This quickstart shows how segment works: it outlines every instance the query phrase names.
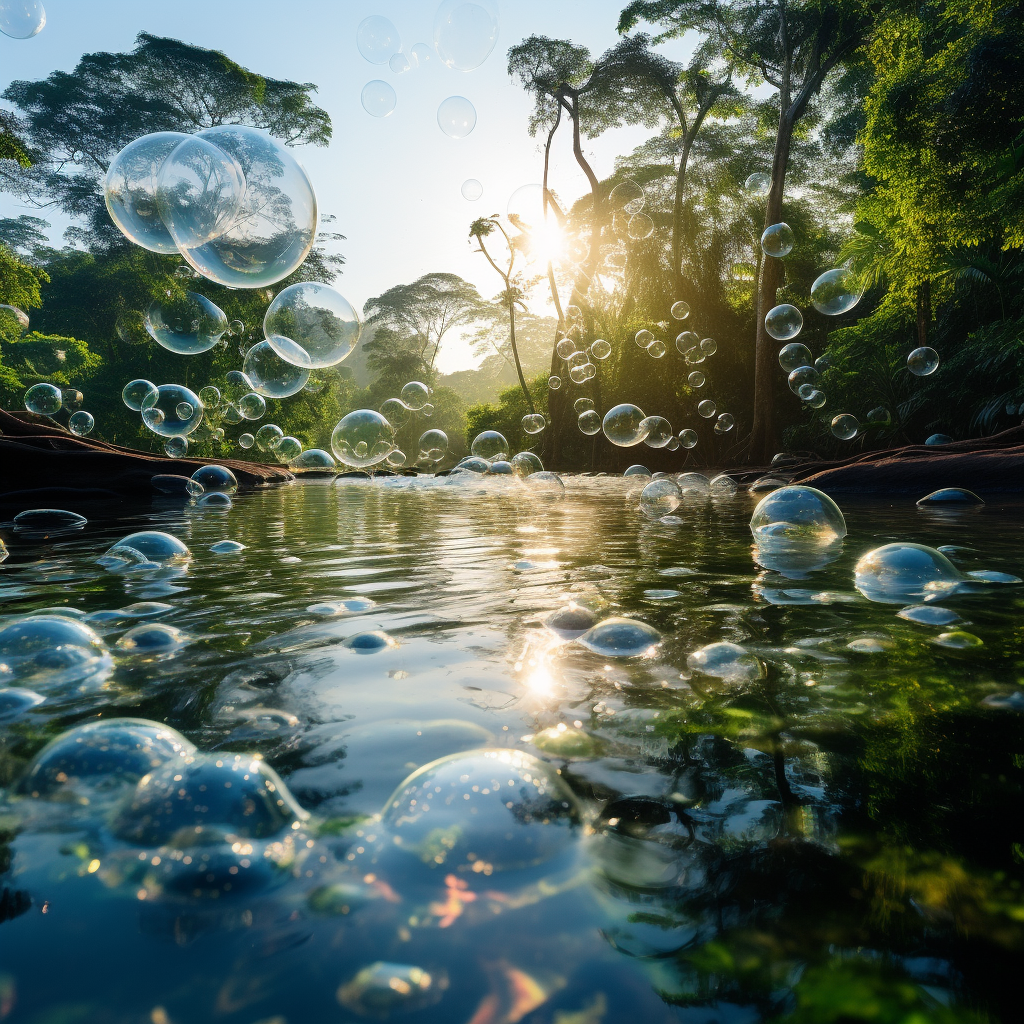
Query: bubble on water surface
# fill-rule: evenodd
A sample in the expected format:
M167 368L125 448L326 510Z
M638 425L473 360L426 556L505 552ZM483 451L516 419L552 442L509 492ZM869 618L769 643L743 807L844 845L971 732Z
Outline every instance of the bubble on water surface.
M551 500L559 500L565 497L565 486L558 474L547 471L539 471L529 475L524 482L528 488L539 496Z
M195 508L198 511L228 511L233 507L233 503L229 495L220 491L201 495L196 501Z
M872 636L857 637L846 644L846 649L858 654L876 654L891 650L894 646L891 640Z
M738 486L734 479L726 473L721 473L710 480L709 485L710 494L714 497L727 497L737 494Z
M917 376L926 376L935 372L939 365L940 357L936 350L930 347L925 346L914 349L907 358L907 366L911 373Z
M331 439L331 447L336 458L346 465L356 468L364 468L375 465L387 458L395 448L395 430L381 414L371 410L357 410L344 416L335 427ZM279 452L283 442L278 443Z
M437 53L443 63L454 70L465 72L471 71L482 65L493 49L498 38L500 23L498 6L494 0L445 0L439 6L435 15L433 33L434 45Z
M363 109L372 116L382 118L389 116L395 109L397 102L397 95L393 87L387 82L380 80L371 80L365 84L361 91L360 100Z
M939 634L932 641L937 645L954 649L969 649L983 646L983 641L975 635L962 630L955 630Z
M218 491L230 495L236 493L238 486L238 481L233 472L228 467L217 465L205 465L196 470L191 479L200 485L205 492L213 492Z
M467 137L475 128L477 121L477 113L472 103L463 96L451 96L440 103L437 112L437 122L442 131L451 138L460 139Z
M246 549L246 545L236 541L230 540L222 540L211 545L209 549L212 553L220 555L232 555L239 554Z
M38 537L57 536L79 530L87 526L87 519L79 514L60 509L30 509L17 514L13 520L14 533Z
M682 494L676 482L670 478L654 479L644 487L640 497L640 510L647 518L655 520L674 511L682 501Z
M24 397L24 403L27 411L41 415L54 416L61 408L63 400L61 389L49 383L39 383L27 388Z
M336 468L335 459L323 449L314 448L305 450L288 463L289 469L308 470L332 470Z
M105 644L89 626L68 617L55 615L27 615L7 623L0 631L0 661L4 665L3 683L20 685L35 689L51 688L75 684L82 689L99 685L111 672L113 663Z
M823 273L813 282L810 293L811 302L819 312L829 315L840 315L855 307L863 294L863 289L856 274L845 268L838 268Z
M165 656L175 652L187 643L189 638L178 628L160 623L150 623L137 626L129 630L118 639L116 646L121 650L132 655L155 656Z
M803 326L803 318L799 308L790 304L780 304L771 309L765 316L765 329L772 338L782 341L788 341L799 334Z
M960 621L960 616L952 610L935 604L921 604L906 607L897 612L897 617L923 625L934 626L945 626Z
M439 1001L448 985L447 976L444 972L429 972L416 966L379 961L361 969L353 978L337 988L336 997L342 1007L363 1017L383 1019L396 1015L415 1012L431 1006Z
M5 0L0 6L0 32L11 38L21 40L30 38L42 31L46 24L46 15L44 7L40 0Z
M597 617L591 609L571 601L569 604L550 613L542 619L543 625L562 640L573 640L581 636L595 625L597 621Z
M560 758L594 756L599 746L582 728L571 728L560 722L559 725L544 730L523 739L544 752Z
M162 564L181 564L186 562L192 557L189 548L177 538L167 533L158 531L140 531L127 536L110 548L103 557L118 560L135 561L139 554L147 561Z
M685 498L691 497L702 498L708 497L710 493L710 480L701 473L693 472L681 473L675 478L681 494Z
M829 496L814 488L801 485L791 485L775 489L759 502L750 521L750 529L756 543L762 551L778 550L806 546L827 546L839 543L847 535L847 527L841 510Z
M18 687L1 687L0 692L0 723L12 721L18 718L24 713L45 702L45 698L34 691Z
M471 451L474 456L490 461L506 458L510 446L504 436L496 431L489 430L479 433L474 439L471 446Z
M380 630L375 630L357 633L344 641L344 646L361 654L373 654L385 649L397 647L397 642L385 632Z
M355 347L361 333L361 323L357 312L341 294L329 286L318 282L301 282L283 289L269 306L264 321L264 332L267 340L276 353L287 362L306 369L333 366L344 360Z
M624 477L638 476L643 477L651 477L651 471L645 467L639 464L634 464L626 469L623 474Z
M642 425L646 418L642 410L636 406L626 402L613 407L604 416L602 426L605 437L612 443L621 447L635 446L643 441L646 435L646 430Z
M766 255L778 258L783 258L791 252L795 244L795 234L788 224L781 222L770 226L763 231L760 242L762 250Z
M855 567L855 586L862 595L874 602L908 604L929 594L928 584L957 584L965 578L946 557L935 549L916 543L891 543L872 550L860 558Z
M577 642L591 652L606 657L637 657L651 654L662 639L661 634L655 629L644 622L626 617L615 616L604 620L579 637Z
M855 415L847 413L843 413L835 416L831 422L831 431L835 437L841 440L852 440L857 436L860 429L860 424Z
M539 456L532 452L525 451L516 454L511 460L510 464L514 474L522 478L528 477L534 473L543 472L543 464Z
M375 602L371 598L360 597L327 602L322 602L308 606L305 611L320 617L331 618L349 614L358 614L369 610L375 606Z
M725 641L708 645L690 654L687 659L687 664L690 669L731 683L740 683L751 682L764 676L765 672L764 667L760 660L740 645Z

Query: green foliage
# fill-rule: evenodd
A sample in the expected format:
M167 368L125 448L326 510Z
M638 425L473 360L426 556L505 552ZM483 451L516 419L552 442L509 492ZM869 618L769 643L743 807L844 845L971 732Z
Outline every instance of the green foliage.
M522 428L521 419L531 411L521 387L517 385L500 391L497 404L484 404L472 406L466 412L465 438L467 450L475 436L484 430L497 430L508 440L511 449L508 453L510 457L520 451L537 448L543 438L538 435L527 435ZM548 384L548 374L542 374L529 381L528 386L536 409L542 410L547 402Z

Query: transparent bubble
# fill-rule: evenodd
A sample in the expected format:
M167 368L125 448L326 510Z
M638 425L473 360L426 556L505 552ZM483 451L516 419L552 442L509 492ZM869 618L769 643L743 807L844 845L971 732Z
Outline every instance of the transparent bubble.
M641 213L637 213L630 217L627 226L627 232L630 238L637 240L642 240L650 237L653 233L655 227L654 222L647 214Z
M434 405L430 403L427 403L422 410L423 415L428 418L432 416L434 411Z
M642 329L636 333L634 340L638 346L645 349L655 340L655 336L648 329Z
M713 496L726 497L737 493L738 489L736 482L726 473L720 473L709 481L709 489Z
M791 304L780 304L771 309L765 317L765 329L772 338L782 341L787 341L797 336L801 331L803 324L803 318L799 309Z
M400 399L396 398L389 398L384 401L378 411L395 427L400 427L410 420L413 411Z
M192 137L180 132L158 132L145 135L131 142L115 155L108 168L103 184L106 207L116 226L132 242L148 250L165 254L177 254L178 250L175 241L161 218L156 199L158 175L165 161L180 144Z
M317 225L317 202L309 179L286 146L263 131L240 125L223 125L202 130L197 136L221 149L241 167L246 187L239 213L228 229L200 247L180 247L180 252L193 269L212 281L233 288L261 288L286 278L302 263L313 244Z
M467 456L458 463L455 468L457 470L464 470L468 472L479 474L487 473L490 463L485 459L475 456Z
M605 414L602 425L605 437L614 444L621 447L629 447L641 443L646 435L646 429L641 425L646 418L642 410L637 406L627 403L622 403L612 408Z
M680 504L682 500L682 494L676 482L670 478L662 478L652 481L645 486L640 497L640 510L649 519L656 520L674 511Z
M397 102L397 96L393 87L387 82L380 80L371 80L364 85L360 95L361 104L364 110L373 117L382 118L389 116L395 109Z
M747 177L744 183L744 189L751 194L758 196L767 196L771 186L771 178L769 174L765 172L758 171L751 174Z
M461 185L461 194L467 201L474 202L481 198L484 190L482 184L476 179L468 179Z
M685 362L689 365L694 365L699 364L705 361L706 355L702 352L700 348L695 346L684 353Z
M856 416L848 413L843 413L835 416L831 422L831 430L834 436L842 440L850 440L856 437L860 429L860 425Z
M911 543L891 543L875 549L862 556L855 566L855 587L869 600L882 603L908 604L929 594L929 584L952 584L962 581L964 577L946 557L938 551L924 545Z
M889 424L891 420L890 412L884 407L876 407L868 412L866 419L869 424L884 426Z
M703 400L698 404L697 409L699 415L704 418L710 418L714 416L717 410L716 404L710 400Z
M411 69L414 65L404 53L399 52L393 55L387 63L391 71L396 74L401 74Z
M675 338L675 345L680 354L686 354L695 348L699 343L699 338L694 332L688 331L683 331Z
M71 685L86 689L102 682L111 672L113 663L105 644L89 626L65 616L51 615L27 615L9 622L0 629L0 661L4 666L4 685L26 686L35 690Z
M926 439L925 444L930 446L937 445L945 445L953 442L953 438L945 434L937 433L931 435Z
M600 415L594 409L589 409L582 412L578 417L578 424L580 431L586 435L592 435L596 434L601 430L602 424Z
M393 468L399 468L405 466L408 457L400 449L396 448L390 453L385 461L387 465Z
M711 338L705 338L700 343L700 350L707 356L711 356L717 352L717 342Z
M616 616L602 621L580 636L577 642L588 650L604 657L637 657L651 654L661 641L661 635L657 630L645 623L629 618Z
M163 449L166 455L171 458L179 458L184 457L187 452L189 442L188 437L179 435L168 438L164 444Z
M333 457L327 452L321 449L313 448L304 451L288 463L290 469L315 470L331 470L336 468L336 463Z
M766 255L778 258L783 258L791 252L795 243L795 235L787 223L780 222L765 229L761 237L761 248Z
M678 438L683 448L690 449L694 448L698 442L698 436L696 432L690 428L686 428L679 433Z
M646 197L643 188L635 181L631 179L626 179L614 187L609 194L609 200L613 209L621 211L630 216L634 215L640 212L644 206Z
M280 427L274 424L264 424L257 431L255 437L256 444L259 450L264 453L272 451L284 436L283 432Z
M558 390L561 386L561 378L555 374L548 377L548 386L550 390Z
M212 302L198 293L187 292L177 295L170 295L151 304L146 315L145 326L151 337L167 350L180 354L194 354L204 352L214 347L226 331L228 324L225 314Z
M683 498L707 498L710 492L710 481L702 474L694 472L687 472L677 476L676 481Z
M282 463L289 463L298 457L303 452L303 443L297 438L290 435L284 435L273 448L273 452L278 461Z
M258 397L262 396L279 399L293 395L303 389L309 378L310 371L303 367L297 366L282 359L269 341L264 340L256 344L247 352L243 365L244 371ZM240 404L247 396L243 395L239 400ZM246 415L239 404L241 414Z
M234 474L229 468L218 465L204 465L192 475L191 479L197 483L208 493L217 492L232 495L236 493L238 486L238 481Z
M690 654L687 659L687 664L690 669L730 683L752 682L764 676L765 672L764 667L758 658L739 645L731 642L718 642L706 646Z
M239 401L238 406L239 411L245 419L252 421L261 419L266 413L266 402L262 395L254 392L250 392L242 397Z
M527 477L525 483L532 491L540 497L550 500L561 500L565 494L565 486L558 474L547 471L537 471Z
M809 385L813 385L818 381L819 377L818 371L812 366L807 365L796 368L789 374L787 380L789 388L796 394L805 397L801 393L801 388Z
M89 412L82 410L78 410L71 415L69 419L68 427L71 432L79 436L85 436L91 433L95 426L95 421L93 416Z
M527 433L532 435L540 433L546 428L547 422L544 416L538 413L530 413L523 416L521 423L523 430Z
M735 426L735 419L733 415L729 413L722 413L719 416L714 427L715 432L721 434L730 431Z
M647 353L654 358L660 358L664 356L667 350L664 342L658 339L654 339L646 349Z
M76 389L62 389L62 408L69 413L73 413L79 410L84 402L84 396L82 392Z
M448 453L449 441L447 434L443 431L436 428L423 432L419 439L419 453L435 462L439 461Z
M810 297L813 305L819 312L829 315L838 315L846 312L855 307L862 296L863 290L858 278L853 272L845 268L838 268L826 272L818 277L811 286Z
M18 513L13 520L14 533L41 538L66 534L84 528L88 521L85 517L63 509L31 509Z
M357 410L343 417L335 427L331 439L331 447L337 459L346 465L358 468L365 468L382 462L396 448L394 427L380 413L370 410Z
M526 477L538 472L543 472L543 464L539 456L532 452L525 451L516 454L511 460L511 466L514 474L521 477Z
M603 360L609 357L612 351L612 347L609 342L603 339L596 339L590 346L590 354L596 359Z
M808 395L804 399L807 405L815 409L822 408L826 403L827 399L825 393L816 389L812 389Z
M379 961L363 968L353 977L337 989L337 1000L345 1009L362 1017L381 1019L421 1010L439 1002L448 984L445 972L429 972L416 966Z
M587 397L580 397L575 400L573 404L574 412L578 415L585 411L594 409L595 407L593 400Z
M356 45L361 56L372 64L387 64L392 56L401 50L401 40L397 30L389 19L375 14L362 20L356 30Z
M165 384L157 387L156 394L150 393L146 396L141 412L144 424L155 433L163 437L184 436L193 432L199 427L203 416L203 406L197 395L184 386L176 384ZM193 409L191 415L186 417L179 416L177 409L185 403Z
M435 15L433 36L436 52L444 64L455 70L467 72L479 67L489 56L498 38L500 25L498 7L494 0L443 0Z
M32 386L26 390L24 397L24 403L27 411L42 415L53 416L61 409L63 398L61 389L49 383L40 383Z
M639 476L642 477L651 477L651 472L645 467L639 464L634 464L627 468L623 473L623 477Z
M488 473L495 475L515 475L510 462L503 460L496 460L489 464Z
M418 381L412 381L403 386L401 393L401 400L408 409L415 411L422 410L429 400L430 390L426 384Z
M253 447L255 439L251 433L245 432L238 437L238 445L245 450L247 450Z
M799 367L812 365L813 357L808 347L800 343L790 343L779 350L779 362L781 367L788 374Z
M678 300L671 305L670 312L673 318L683 320L689 316L690 310L689 304L682 300Z
M148 623L131 628L119 638L116 645L119 649L134 655L143 655L151 657L164 657L172 654L188 642L188 637L180 630L175 627L159 623Z
M643 441L649 447L656 449L666 447L673 435L672 427L668 420L660 416L650 416L643 419L639 425L639 429L644 433Z
M194 407L186 401L179 403L175 410L178 417L182 419L187 419L194 413Z
M496 431L487 430L478 434L474 439L471 445L471 451L472 455L491 461L506 459L509 448L508 442L503 435Z
M689 374L687 380L690 387L697 388L703 386L705 382L705 375L698 371L693 371Z
M349 355L359 339L361 325L357 312L344 297L333 288L317 282L303 282L289 286L279 293L269 307L264 320L264 331L267 341L282 359L294 365L306 368L321 368L336 365Z
M917 376L924 376L932 374L939 367L940 357L936 350L927 346L923 346L913 350L908 357L907 366L911 373Z
M439 105L437 113L437 122L442 131L451 138L460 139L467 137L475 128L477 121L477 113L472 103L463 96L450 96Z
M778 488L764 497L756 507L750 522L750 530L759 548L765 551L786 550L802 547L821 547L835 545L847 535L847 528L842 512L832 499L817 489L801 485L790 485Z
M242 415L238 409L236 404L232 403L227 403L219 410L221 418L224 422L230 425L236 425L243 420Z

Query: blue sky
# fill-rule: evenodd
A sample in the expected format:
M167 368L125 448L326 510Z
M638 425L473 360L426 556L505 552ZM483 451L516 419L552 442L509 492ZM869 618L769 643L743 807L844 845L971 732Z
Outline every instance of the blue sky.
M432 43L435 0L364 2L313 0L177 0L160 4L135 0L44 0L49 22L39 35L23 42L0 36L0 88L16 79L38 79L57 69L71 70L84 52L129 50L141 30L220 50L250 69L269 76L317 84L317 102L330 113L335 131L329 148L301 147L295 151L314 183L322 213L337 217L329 228L348 236L340 246L348 262L336 286L357 306L394 284L410 281L428 271L454 271L476 284L485 296L495 293L497 278L467 242L467 227L474 217L504 211L509 197L519 186L541 180L540 150L526 130L530 101L506 76L507 49L532 33L570 39L599 53L616 42L615 25L624 0L499 0L501 27L496 47L482 67L466 74L446 68L439 60L401 75L362 59L355 45L356 26L370 14L384 15L396 25L406 52L417 42ZM441 132L436 122L437 105L452 94L468 97L477 109L477 126L469 137L455 141ZM647 135L644 129L622 128L584 145L599 175L609 174L617 154L627 152ZM551 185L569 201L586 191L586 183L572 158L569 135L565 132L554 156ZM360 106L360 90L373 78L390 82L398 95L396 109L387 118L373 118ZM439 359L445 372L473 364L467 348L456 340ZM469 177L484 184L483 198L470 204L461 196L461 185ZM671 58L685 60L693 45L686 39L662 47ZM7 215L30 212L7 196L0 196L0 208ZM57 217L44 214L54 225L55 239L66 224Z

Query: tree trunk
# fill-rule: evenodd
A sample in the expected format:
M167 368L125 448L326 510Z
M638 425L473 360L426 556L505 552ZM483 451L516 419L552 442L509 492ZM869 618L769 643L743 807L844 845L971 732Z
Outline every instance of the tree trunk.
M515 304L510 295L509 302L510 332L511 347L519 380L531 414L536 412L533 401L525 380L519 356L515 335ZM508 289L511 294L511 286L509 282Z
M916 292L916 327L917 347L927 346L931 315L930 280L926 280L918 284Z
M683 227L682 222L684 185L689 153L693 142L693 137L688 133L684 140L676 176L676 184L673 208L672 245L672 268L675 279L675 288L680 289L683 281L682 268L682 237Z

